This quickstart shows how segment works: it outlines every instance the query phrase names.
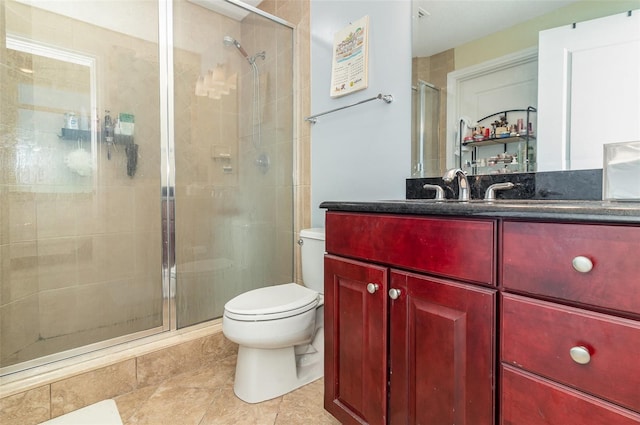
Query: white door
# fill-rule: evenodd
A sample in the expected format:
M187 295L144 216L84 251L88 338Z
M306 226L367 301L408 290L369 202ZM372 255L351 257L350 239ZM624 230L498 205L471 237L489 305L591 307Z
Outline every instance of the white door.
M602 145L608 143L640 140L640 9L630 14L626 13L579 23L540 32L539 39L538 148L539 171L589 169L602 168Z
M525 109L530 106L536 107L537 101L537 55L535 50L528 50L453 72L448 75L448 88L449 100L447 106L447 167L458 167L459 163L458 152L458 135L461 119L467 121L472 125L482 118L502 111L514 109ZM495 145L496 152L485 149L484 154L491 155L504 149L502 145ZM463 163L470 154L463 152ZM484 122L485 127L490 123Z

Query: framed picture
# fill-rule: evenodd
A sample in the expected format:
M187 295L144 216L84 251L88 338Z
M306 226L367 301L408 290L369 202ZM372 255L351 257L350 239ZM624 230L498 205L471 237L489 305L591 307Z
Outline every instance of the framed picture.
M369 19L368 15L352 23L334 35L332 68L330 97L338 97L358 91L367 88L368 84L368 39Z

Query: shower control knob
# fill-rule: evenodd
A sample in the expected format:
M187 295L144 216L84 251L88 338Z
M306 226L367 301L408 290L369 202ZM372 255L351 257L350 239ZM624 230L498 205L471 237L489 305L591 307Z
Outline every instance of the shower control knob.
M367 287L367 291L371 294L373 294L378 291L379 287L379 285L374 283L368 283Z
M398 289L393 288L389 290L389 297L394 300L398 299L400 297L401 293L402 292Z

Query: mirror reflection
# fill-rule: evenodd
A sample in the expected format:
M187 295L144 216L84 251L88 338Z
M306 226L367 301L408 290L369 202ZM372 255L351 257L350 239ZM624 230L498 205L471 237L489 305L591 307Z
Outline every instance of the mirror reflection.
M478 123L480 118L507 110L538 108L538 35L540 31L640 9L640 1L572 1L526 2L506 1L500 3L500 13L496 14L494 2L462 2L413 0L413 43L412 86L416 87L419 80L426 82L440 90L440 102L438 112L437 138L422 138L428 146L418 147L420 141L417 127L412 128L413 140L412 177L427 177L440 176L447 168L484 159L486 164L503 149L501 144L493 153L488 147L482 157L472 158L473 149L465 149L460 160L460 141L478 134L478 124L483 132L490 131L490 135L495 135L492 123ZM530 158L518 143L504 152L511 154L523 153L523 161L530 160L529 171L575 169L568 161L562 163L535 156ZM516 67L512 75L522 72L531 72L520 82L513 80L510 89L506 89L504 95L487 100L482 91L499 93L501 85L506 77L497 73L515 64L524 67L524 71ZM490 78L497 76L495 85L490 88L485 86L477 88L475 97L463 97L459 86L478 73ZM526 116L506 118L510 138L513 125L518 125L520 119L526 120ZM601 149L597 149L588 163L601 163ZM470 174L484 174L496 172L495 170L480 170L469 167ZM526 86L521 93L514 95L511 90L520 84ZM532 131L537 134L537 114L534 115ZM552 136L542 143L561 144ZM431 152L432 158L418 158L419 153ZM416 163L420 161L425 164L424 169L416 169ZM413 122L420 123L415 117L417 113L414 101ZM450 28L437 26L443 21L448 22ZM438 35L423 29L429 25ZM581 153L588 156L593 155L590 150ZM542 147L547 152L557 147ZM515 170L522 171L522 167L511 166ZM501 17L496 24L495 15ZM499 121L503 113L494 118ZM529 147L524 149L531 150L531 137ZM456 21L455 27L449 24ZM452 75L458 79L451 80Z

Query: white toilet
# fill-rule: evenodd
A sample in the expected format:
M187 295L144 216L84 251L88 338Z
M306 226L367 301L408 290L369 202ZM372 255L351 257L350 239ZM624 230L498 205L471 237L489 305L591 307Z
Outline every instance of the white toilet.
M325 235L323 227L301 230L302 278L306 286L290 283L256 289L239 295L225 304L222 327L225 337L239 345L234 386L235 395L248 403L256 403L283 395L323 376L324 362L323 308Z

